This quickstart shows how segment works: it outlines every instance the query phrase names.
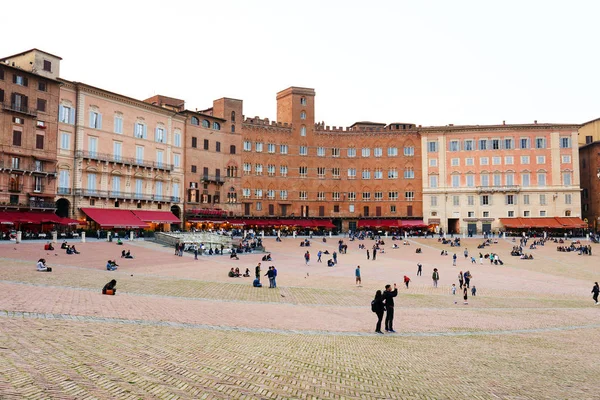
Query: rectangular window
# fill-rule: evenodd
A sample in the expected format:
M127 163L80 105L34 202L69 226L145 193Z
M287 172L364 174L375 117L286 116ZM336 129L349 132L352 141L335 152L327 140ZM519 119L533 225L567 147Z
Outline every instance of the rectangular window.
M163 167L163 161L164 163L163 156L164 155L163 151L158 150L156 153L156 162L158 167L161 168Z
M459 141L457 140L451 140L449 143L449 151L452 152L458 152L460 148Z
M17 130L14 130L13 133L13 140L12 142L13 146L21 146L22 144L22 132Z
M299 169L299 173L300 177L306 177L307 175L308 167L304 166L300 166Z
M147 136L147 128L145 124L139 123L135 123L134 126L134 137L137 138L144 138L144 140Z
M514 173L506 173L505 175L506 185L508 186L512 186L515 184L514 181Z
M516 199L515 195L506 195L505 198L505 204L508 205L514 205L516 203Z
M569 205L572 204L572 195L570 194L565 194L565 204Z
M42 81L38 81L38 90L43 92L47 92L47 86L46 82Z
M252 168L250 163L244 163L243 165L243 169L244 175L249 175L251 172Z
M356 199L356 193L354 192L348 192L348 200L351 201L355 201Z
M53 71L52 70L52 65L51 61L47 60L43 60L43 70L49 72Z
M288 190L280 190L280 191L279 195L281 200L286 200L288 196L287 191Z
M70 175L68 170L61 170L59 176L59 184L58 193L61 194L69 194L70 180Z
M280 145L280 154L288 154L288 145L282 145L284 144Z
M470 139L471 140L465 140L464 143L464 150L467 151L473 151L474 149L474 140Z
M274 154L276 150L276 145L272 143L268 143L267 146L269 155L270 154Z
M571 186L572 182L571 176L572 178L571 172L563 172L562 175L563 185L566 186Z
M489 205L490 203L490 197L487 195L483 195L481 196L480 197L480 205Z
M523 204L525 205L529 205L530 203L530 195L526 194L527 195L523 195Z
M326 169L325 167L318 167L317 170L317 175L319 178L323 178L325 177L325 173Z
M317 192L317 200L322 201L326 200L325 199L325 192Z
M456 206L454 207L460 206L460 196L456 195L454 195L452 196L453 202L453 206Z
M545 217L547 215L545 210L541 210L540 213L540 217Z
M523 213L524 217L529 217L530 215L530 211L524 211Z
M306 156L308 153L308 147L306 146L300 146L299 150L299 154L302 156Z
M14 74L13 77L13 83L14 83L21 86L28 86L28 78L20 75Z
M175 132L174 135L174 146L179 147L181 147L181 133L179 132Z
M536 156L536 163L539 164L545 164L545 156Z
M351 158L356 157L356 149L354 148L348 148L347 151L347 157Z
M521 156L521 164L524 165L530 164L530 156Z
M254 192L254 197L257 199L262 199L263 195L263 193L262 189L255 189Z
M92 192L96 190L96 174L92 174L88 173L87 178L87 189Z
M502 175L500 174L493 174L493 184L496 188L497 187L502 185Z
M545 149L546 147L546 139L543 137L537 137L536 140L536 149Z
M505 165L513 165L514 163L514 157L512 156L505 156L504 161L505 161Z
M451 179L452 187L456 188L459 187L460 187L460 175L452 175Z
M268 176L275 176L275 165L271 164L270 163L267 167Z
M332 168L331 173L332 171L332 177L335 179L339 179L340 177L340 168L338 167L334 167L336 168Z
M474 198L476 198L472 195L468 195L470 196L467 196L467 202L468 206L474 206L475 202L474 204Z
M251 151L252 149L252 145L250 141L244 141L243 147L244 151Z
M451 166L460 166L460 159L458 158L452 158L451 161Z
M469 218L473 218L475 217L475 213L473 211L469 211L468 210L467 215Z
M365 168L362 172L362 179L370 179L370 171L366 169Z
M356 177L356 169L354 168L349 168L348 171L348 179L355 179Z
M541 187L546 186L546 173L537 173L537 185Z
M404 156L414 156L414 147L410 146L406 147L404 147Z
M191 171L192 173L196 173L197 171L197 166L195 165L191 165Z
M216 143L215 141L215 151L217 152L221 152L221 142L217 141Z
M251 194L251 189L249 188L243 188L242 190L242 194L243 198L250 198Z
M91 111L89 114L89 127L95 129L101 129L102 127L102 118L101 114L97 112Z
M299 195L300 200L307 200L308 198L307 192L305 191L301 191L300 190Z
M136 163L141 164L143 163L144 157L144 147L142 146L136 146Z
M64 150L70 150L70 134L65 132L61 132L60 148Z
M487 150L487 139L479 139L479 150Z
M489 185L489 175L487 174L481 174L480 177L481 186L484 187L488 187Z
M398 177L398 172L396 168L392 168L388 170L388 179L397 179Z
M437 152L438 150L438 142L436 141L429 141L428 144L428 152Z
M379 169L375 169L374 174L374 179L383 179L383 172L382 170L378 168Z
M438 205L438 201L436 200L438 200L437 196L431 196L430 199L430 206L432 207L436 207Z
M325 157L325 148L323 147L318 147L317 150L317 156L320 157Z
M571 138L569 137L561 137L560 140L560 148L571 148Z
M36 134L36 149L44 149L44 135Z
M439 160L435 159L430 159L429 162L429 166L432 167L437 167L437 161Z
M98 138L96 137L89 137L88 140L88 149L90 156L91 157L95 157L97 156L98 146Z
M286 166L280 166L280 176L285 177L287 176L288 171L288 167Z
M387 152L387 156L390 157L394 157L398 156L398 148L396 147L388 147ZM413 147L413 151L414 153L414 149Z
M263 152L263 143L261 142L256 142L255 145L255 152L259 153L262 152Z
M371 197L371 193L369 192L363 192L362 195L362 200L369 201Z
M373 151L374 157L382 157L383 152L382 149L383 148L374 148Z
M135 182L135 193L136 197L141 197L141 196L143 192L143 180L141 179L136 179Z
M114 133L121 134L123 133L123 120L122 116L118 115L115 115L114 120Z
M562 155L561 158L561 162L565 164L570 164L571 162L571 156L569 155Z
M70 107L69 107L61 105L59 107L59 122L73 125L75 122L75 109Z
M469 187L474 187L474 183L475 177L473 174L467 174L466 177L466 186Z
M388 192L388 196L389 200L396 201L398 200L398 192L396 191L392 191L394 192Z
M193 148L197 148L197 139L196 137L192 137L191 140L191 147Z
M528 173L522 173L521 176L521 185L524 187L529 187L530 185L530 174Z
M523 149L529 149L530 147L530 139L528 138L520 138L520 148Z
M267 198L270 199L275 199L275 190L269 189L271 190L267 190Z
M487 157L480 157L480 165L489 165L489 158Z
M363 148L361 153L363 158L364 156L365 158L370 157L370 149L368 148Z
M498 139L492 139L492 150L499 150L500 148L500 140Z
M465 165L468 166L473 166L474 164L474 158L466 158L465 161Z
M509 150L515 149L514 148L514 142L512 138L505 138L504 141L504 149Z
M429 178L429 187L432 188L437 188L438 186L438 176L436 175L431 175Z
M492 158L492 165L501 165L501 157L497 156L493 157Z
M406 192L405 193L405 200L410 201L414 201L415 195L414 191L408 191Z
M406 167L404 171L404 178L407 179L414 179L415 175L414 173L414 169L411 167Z
M331 156L335 158L341 157L340 156L340 149L338 148L332 148L331 151Z
M208 139L204 139L203 142L203 149L205 150L209 150L209 141Z
M383 193L381 192L376 192L375 191L374 196L375 201L382 201L383 199Z
M546 200L546 196L545 194L541 194L540 193L539 198L540 205L547 205Z
M46 111L46 107L47 101L44 99L37 98L37 110L41 112L45 112Z
M174 167L179 168L181 163L181 156L178 154L174 154L173 157L173 163Z

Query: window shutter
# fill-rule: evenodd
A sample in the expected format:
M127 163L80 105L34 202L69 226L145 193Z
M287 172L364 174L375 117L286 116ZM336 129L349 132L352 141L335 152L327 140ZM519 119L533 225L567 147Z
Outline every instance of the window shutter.
M0 89L0 102L4 102L4 90Z
M143 138L146 139L147 139L147 126L145 125L143 125Z
M21 96L22 102L22 109L26 110L28 107L28 97L26 96Z
M28 79L27 77L23 77L23 82L25 87L26 86L27 88L28 84Z
M44 149L44 135L36 135L36 149Z
M93 124L93 115L94 113L90 111L89 114L89 127L91 128L95 128Z
M15 74L13 74L13 83L15 83L16 85L17 79L17 75Z
M11 105L14 105L16 102L16 95L15 93L11 93Z
M64 112L64 107L63 105L59 105L59 113L58 117L60 122L64 121L63 120Z
M75 125L75 108L70 108L69 117L69 124Z
M98 119L97 121L98 129L102 129L102 114L98 113Z
M159 132L159 128L157 128L159 127L155 128L155 136L154 140L156 141L160 141L157 139L159 139L158 132Z

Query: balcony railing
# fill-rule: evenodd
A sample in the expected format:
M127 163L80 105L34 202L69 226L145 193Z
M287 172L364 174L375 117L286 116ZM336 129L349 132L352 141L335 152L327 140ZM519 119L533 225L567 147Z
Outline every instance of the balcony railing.
M128 165L139 166L169 171L173 171L173 165L162 162L150 161L137 158L126 157L110 154L109 154L79 150L75 152L75 157L93 160L117 163Z
M223 184L224 182L224 180L222 176L212 175L204 175L202 176L201 177L201 181L206 182L214 182L219 184Z
M21 193L23 189L23 185L21 184L15 184L13 185L9 185L8 188L8 192L15 193Z
M479 193L483 193L510 192L519 192L520 190L520 186L518 185L506 185L502 186L477 186L477 190Z
M30 208L41 209L55 209L57 205L53 202L41 201L31 201L29 202L29 206Z
M37 117L37 110L20 105L12 103L4 103L6 102L2 103L2 109L6 111L10 111L19 113L24 114L30 116Z
M11 160L0 160L0 170L11 170L18 171L31 172L35 174L54 175L56 174L56 168L48 161L41 164L33 162L27 163L29 162L14 162Z
M42 185L35 185L35 183L32 187L32 193L43 193L45 189L45 185L41 184Z
M76 195L87 197L91 197L115 199L123 199L140 200L164 202L179 202L179 197L175 196L171 196L150 194L145 194L125 192L115 191L106 191L87 189L76 189L72 191Z
M57 190L57 194L62 195L70 195L71 193L71 188L63 187L58 187Z

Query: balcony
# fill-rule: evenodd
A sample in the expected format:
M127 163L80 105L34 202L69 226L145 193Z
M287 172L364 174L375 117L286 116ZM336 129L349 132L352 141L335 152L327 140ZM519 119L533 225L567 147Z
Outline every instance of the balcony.
M75 157L99 161L118 163L125 165L138 166L168 171L173 171L173 165L164 163L135 158L125 157L109 154L79 150L75 152Z
M477 189L478 193L500 193L515 192L519 192L520 190L520 186L518 185L506 185L502 186L477 186Z
M162 202L166 203L179 202L179 197L175 196L171 196L150 194L133 193L116 191L106 191L87 189L74 189L73 194L78 196L89 197L103 198L121 200L140 200Z
M72 191L71 192L71 188L63 187L58 187L57 190L57 194L62 195L70 195Z
M40 201L30 201L28 206L32 209L56 209L56 205L54 202Z
M19 161L20 162L15 162L12 160L0 160L0 170L11 171L19 171L26 172L34 174L39 174L47 176L56 176L56 170L55 166L50 165L50 162L32 162L28 163Z
M207 182L208 183L213 182L217 184L223 184L224 182L224 178L219 175L204 175L201 177L201 181L203 182Z
M2 109L5 111L9 111L18 113L34 117L37 117L37 110L31 108L25 107L21 105L12 103L2 103Z
M12 184L8 186L8 192L13 193L21 193L23 190L23 185L21 184Z

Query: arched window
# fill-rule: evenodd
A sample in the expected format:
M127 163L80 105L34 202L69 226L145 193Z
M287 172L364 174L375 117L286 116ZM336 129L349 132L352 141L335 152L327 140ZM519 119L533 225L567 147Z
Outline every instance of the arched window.
M217 122L213 122L213 129L216 130L220 130L220 124Z
M571 215L571 211L570 210L566 210L565 212L565 216L568 217L572 216Z
M300 133L301 136L306 136L306 128L305 126L301 126Z
M231 133L235 133L235 125L231 125Z
M231 114L231 122L235 122L235 111L232 111Z
M202 127L207 128L211 127L210 126L210 122L207 120L205 118L202 122Z
M199 119L195 116L191 118L191 124L194 125L198 126L199 124Z
M306 118L306 112L304 111L303 110L300 114L300 118L303 120L307 119Z

